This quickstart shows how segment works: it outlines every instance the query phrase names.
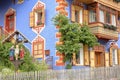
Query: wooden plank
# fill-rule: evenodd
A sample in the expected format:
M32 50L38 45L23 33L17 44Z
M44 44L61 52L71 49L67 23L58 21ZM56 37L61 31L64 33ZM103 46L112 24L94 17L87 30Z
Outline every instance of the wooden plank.
M84 49L83 47L84 51L84 63L85 65L89 65L89 54L88 50L89 52L88 47L87 45L84 45Z

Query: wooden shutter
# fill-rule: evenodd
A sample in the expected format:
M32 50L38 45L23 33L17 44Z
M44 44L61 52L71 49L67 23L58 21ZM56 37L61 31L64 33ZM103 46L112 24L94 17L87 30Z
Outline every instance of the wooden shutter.
M83 23L88 24L88 10L83 10Z
M34 27L35 25L35 12L33 11L31 12L30 13L30 27Z
M42 23L45 23L45 9L43 7L42 12Z
M108 67L109 67L109 53L105 53L105 66Z
M95 52L94 51L90 51L90 65L91 67L95 67Z
M120 66L120 49L116 50L118 51L118 63Z
M75 22L75 9L74 5L71 5L71 21L74 22Z
M110 66L112 66L113 62L112 55L112 48L110 48L110 56L109 54L110 60L109 58L110 62Z
M89 59L88 46L86 45L84 45L84 60L85 64L84 62L85 65L89 65Z

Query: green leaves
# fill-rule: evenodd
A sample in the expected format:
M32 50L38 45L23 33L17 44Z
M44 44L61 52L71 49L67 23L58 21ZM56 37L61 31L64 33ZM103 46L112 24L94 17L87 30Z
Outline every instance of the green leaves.
M86 25L82 25L81 30L80 37L79 35L80 40L79 38L81 44L82 42L85 46L85 44L89 46L89 47L93 47L94 45L98 45L98 42L96 37L93 33L92 35L92 31L91 33L90 30L88 26Z
M61 36L60 41L64 42L63 43L62 45L57 45L56 47L58 51L65 55L65 56L64 60L67 61L71 61L73 54L73 53L78 54L78 53L80 49L80 43L83 43L85 46L85 44L91 47L92 46L96 45L97 43L97 39L90 31L87 25L84 25L80 26L79 24L75 23L71 23L67 17L63 15L59 14L53 18L54 25L56 26L60 26L59 31L62 35L62 38Z

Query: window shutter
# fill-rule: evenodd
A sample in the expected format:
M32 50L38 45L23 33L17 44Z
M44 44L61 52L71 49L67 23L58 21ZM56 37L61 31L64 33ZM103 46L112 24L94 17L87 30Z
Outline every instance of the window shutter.
M42 23L45 23L45 9L42 9Z
M34 27L35 25L35 12L33 11L31 12L30 13L30 27Z
M108 67L109 67L109 53L105 53L105 66Z
M120 49L116 50L118 51L118 63L120 66Z
M110 58L110 65L111 67L113 63L112 56L112 48L110 48L110 56L109 54Z
M94 51L90 51L90 65L91 67L95 67L95 52Z
M83 10L83 22L86 24L88 24L88 10Z
M74 22L75 22L75 9L74 5L71 5L71 21Z
M83 64L88 65L89 65L89 59L88 46L86 45L84 45L84 57L85 63Z

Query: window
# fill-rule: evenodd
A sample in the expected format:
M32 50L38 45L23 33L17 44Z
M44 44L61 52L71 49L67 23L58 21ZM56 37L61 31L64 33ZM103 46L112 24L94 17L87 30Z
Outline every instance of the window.
M91 23L92 22L96 22L96 11L94 10L90 10L89 13L89 22Z
M77 56L76 54L76 63L82 65L84 65L84 57L83 48L83 44L80 44L81 47L79 52Z
M82 23L83 21L83 17L82 19L83 15L83 12L82 7L77 6L73 5L71 5L71 21L73 22Z
M35 26L38 26L42 24L42 14L43 16L42 11L39 11L35 13Z
M116 19L115 15L112 14L112 25L116 26Z
M111 17L109 12L106 12L106 23L110 24L111 23L110 19L111 21Z
M33 57L36 58L44 58L44 39L43 39L39 37L38 37L33 41L32 45L33 51Z
M100 10L100 22L103 22L104 24L104 11Z
M79 11L76 11L75 9L75 22L78 22L79 24Z
M8 33L12 33L14 31L15 27L15 11L14 10L10 8L7 12L5 16L5 29Z
M44 27L45 19L45 5L43 3L39 2L38 2L33 9L32 13L31 11L30 14L30 27L34 28L43 27Z
M80 44L81 47L79 53L77 54L73 54L73 64L76 65L84 65L84 57L83 48L83 44Z
M118 60L117 53L117 49L113 49L112 52L112 56L113 60L112 58L113 62L113 66L114 65L118 64Z

